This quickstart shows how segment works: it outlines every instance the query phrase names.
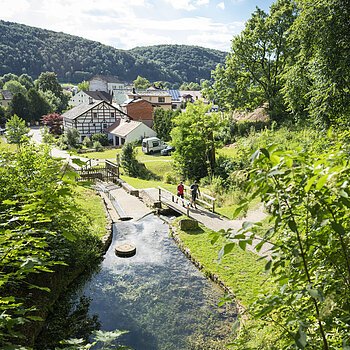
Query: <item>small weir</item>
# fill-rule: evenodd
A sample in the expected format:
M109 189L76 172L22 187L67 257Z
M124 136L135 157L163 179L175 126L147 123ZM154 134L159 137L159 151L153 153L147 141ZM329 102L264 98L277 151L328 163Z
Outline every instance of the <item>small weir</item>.
M59 321L52 315L40 337L36 349L54 349L54 337L58 334L57 327L66 329L65 337L72 338L84 337L90 330L97 329L110 331L115 329L129 331L118 339L116 343L130 347L135 350L198 350L223 349L236 315L234 306L218 307L218 303L223 294L222 290L204 277L182 253L168 234L168 225L154 215L150 215L137 222L121 222L114 225L114 235L112 243L97 271L77 282L70 293L57 303L57 309L52 312L60 317ZM115 256L115 246L121 241L130 241L136 248L136 255L126 258ZM72 321L72 315L76 314L79 321ZM66 310L66 316L62 316L62 310ZM66 331L71 328L71 333Z

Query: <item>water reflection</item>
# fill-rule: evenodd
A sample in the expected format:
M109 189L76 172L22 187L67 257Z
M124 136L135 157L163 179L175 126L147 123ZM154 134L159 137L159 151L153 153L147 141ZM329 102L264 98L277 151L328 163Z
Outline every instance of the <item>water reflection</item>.
M217 343L211 347L205 346L206 349L218 349L223 348L223 344L235 316L232 310L218 309L217 304L222 292L213 284L206 280L187 258L179 251L172 239L168 237L168 226L156 217L150 216L139 222L122 222L115 225L113 241L98 272L94 273L81 289L76 290L73 298L76 302L84 295L90 302L88 315L98 315L98 320L103 330L129 330L128 334L123 335L118 341L137 350L162 350L203 349L200 344ZM114 253L114 245L127 240L137 246L137 254L130 258L119 258Z

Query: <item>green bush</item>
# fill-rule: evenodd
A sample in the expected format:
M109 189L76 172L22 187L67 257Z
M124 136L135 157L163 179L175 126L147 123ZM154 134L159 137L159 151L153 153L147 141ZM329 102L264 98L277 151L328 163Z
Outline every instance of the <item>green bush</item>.
M91 139L93 142L98 141L103 146L108 146L109 144L108 138L107 134L101 133L93 134Z
M97 151L103 151L103 147L99 141L94 141L93 144L93 148Z
M93 146L92 139L91 141L90 137L86 136L83 141L83 145L87 148L91 148Z

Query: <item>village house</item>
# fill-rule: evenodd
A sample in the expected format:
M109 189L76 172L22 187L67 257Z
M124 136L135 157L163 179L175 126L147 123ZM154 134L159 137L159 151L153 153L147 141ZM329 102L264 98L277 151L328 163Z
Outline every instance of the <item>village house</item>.
M125 113L111 104L105 101L101 101L97 102L92 102L88 104L81 104L69 110L63 114L63 124L64 130L73 129L73 128L77 129L81 137L81 141L87 136L91 137L93 134L100 133L106 133L108 128L116 122L116 121L129 118L126 113Z
M105 101L109 103L112 103L112 94L111 96L108 92L102 91L80 91L73 96L72 97L69 102L69 105L73 106L77 106L80 104L87 104L93 102Z
M118 121L107 130L109 139L112 140L114 146L121 146L125 143L137 141L141 141L144 138L152 137L157 135L155 131L146 125L142 122L132 120L122 119Z
M108 93L113 96L114 91L119 91L125 89L125 84L119 81L118 78L110 76L105 76L97 75L95 76L89 80L89 90L92 91L103 91Z
M201 93L201 91L196 91L172 90L168 90L168 93L171 95L172 109L179 109L187 103L192 103L198 100L200 100L204 102L205 103L209 103L203 97Z
M124 102L121 106L122 110L133 120L142 122L152 129L153 126L153 114L154 110L153 105L149 102L143 99L128 99L128 100Z
M128 98L131 99L141 99L145 100L149 102L156 108L161 108L165 110L172 110L171 96L167 91L163 90L156 89L154 90L148 90L136 91L134 88L132 91L128 93Z
M11 101L12 101L13 95L9 90L0 90L0 105L4 107L8 107Z

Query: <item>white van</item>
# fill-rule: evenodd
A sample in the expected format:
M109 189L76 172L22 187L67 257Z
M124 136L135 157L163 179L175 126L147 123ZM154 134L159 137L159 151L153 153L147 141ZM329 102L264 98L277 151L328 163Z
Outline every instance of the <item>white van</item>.
M156 137L149 137L151 138L146 138L142 140L142 151L147 154L151 154L157 152L159 152L167 146L165 143L158 138Z

